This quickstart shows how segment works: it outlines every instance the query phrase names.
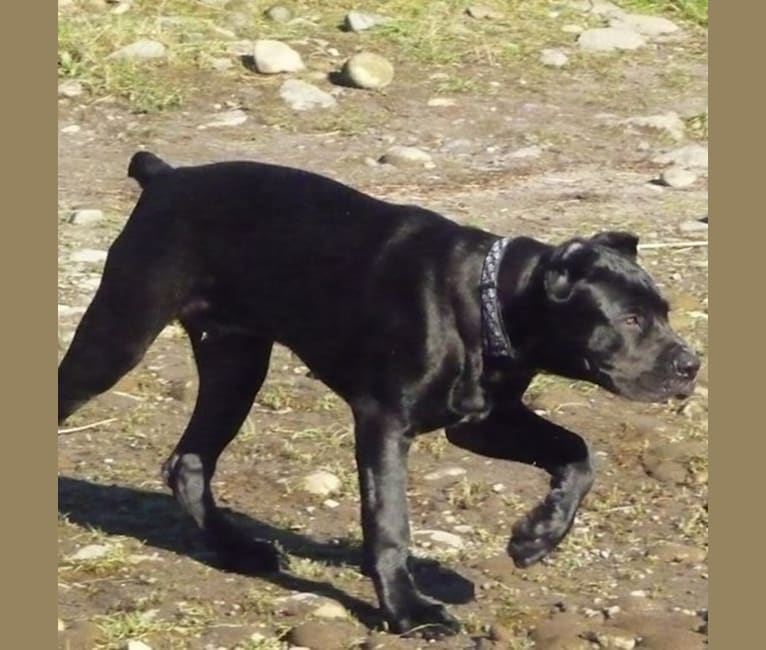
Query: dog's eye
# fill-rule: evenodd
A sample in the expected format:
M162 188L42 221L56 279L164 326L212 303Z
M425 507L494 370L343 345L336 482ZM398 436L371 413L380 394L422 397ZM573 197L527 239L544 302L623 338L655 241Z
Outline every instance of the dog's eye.
M629 327L634 328L641 328L641 320L639 316L634 314L625 316L622 320L623 324Z

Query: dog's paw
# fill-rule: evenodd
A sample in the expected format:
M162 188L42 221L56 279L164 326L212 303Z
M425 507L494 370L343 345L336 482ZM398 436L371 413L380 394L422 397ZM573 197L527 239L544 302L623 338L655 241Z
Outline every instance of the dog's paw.
M551 502L546 501L524 517L513 526L511 539L508 544L507 551L517 567L526 568L540 561L555 549L570 529L573 518L567 516Z
M457 634L461 629L459 621L449 613L443 605L429 602L424 600L405 613L390 622L391 631L398 634L409 637L417 636L427 640L433 640Z

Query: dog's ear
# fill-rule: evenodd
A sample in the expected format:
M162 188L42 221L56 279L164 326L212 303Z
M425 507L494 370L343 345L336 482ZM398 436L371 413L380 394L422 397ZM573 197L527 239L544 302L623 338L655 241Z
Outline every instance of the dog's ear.
M576 283L583 278L597 257L597 253L588 241L580 239L573 239L556 248L553 252L544 276L544 285L548 297L555 302L565 302L571 297Z
M632 260L635 261L637 257L637 247L639 240L638 236L628 232L620 231L607 231L595 235L589 240L594 244L612 249Z

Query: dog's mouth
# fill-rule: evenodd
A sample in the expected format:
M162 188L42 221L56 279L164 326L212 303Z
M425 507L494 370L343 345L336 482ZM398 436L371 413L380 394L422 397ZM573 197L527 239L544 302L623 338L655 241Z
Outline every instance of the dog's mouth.
M635 379L629 380L614 378L602 372L597 383L610 392L631 401L650 403L660 403L672 400L685 400L693 395L696 384L696 380L682 380L675 378L669 378L663 379L653 375L642 375Z

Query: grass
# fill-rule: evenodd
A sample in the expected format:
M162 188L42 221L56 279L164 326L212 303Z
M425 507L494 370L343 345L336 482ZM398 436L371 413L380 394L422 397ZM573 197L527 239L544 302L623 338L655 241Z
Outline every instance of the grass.
M621 0L616 3L624 8L639 12L654 14L664 14L672 18L677 18L704 27L708 27L708 0Z

